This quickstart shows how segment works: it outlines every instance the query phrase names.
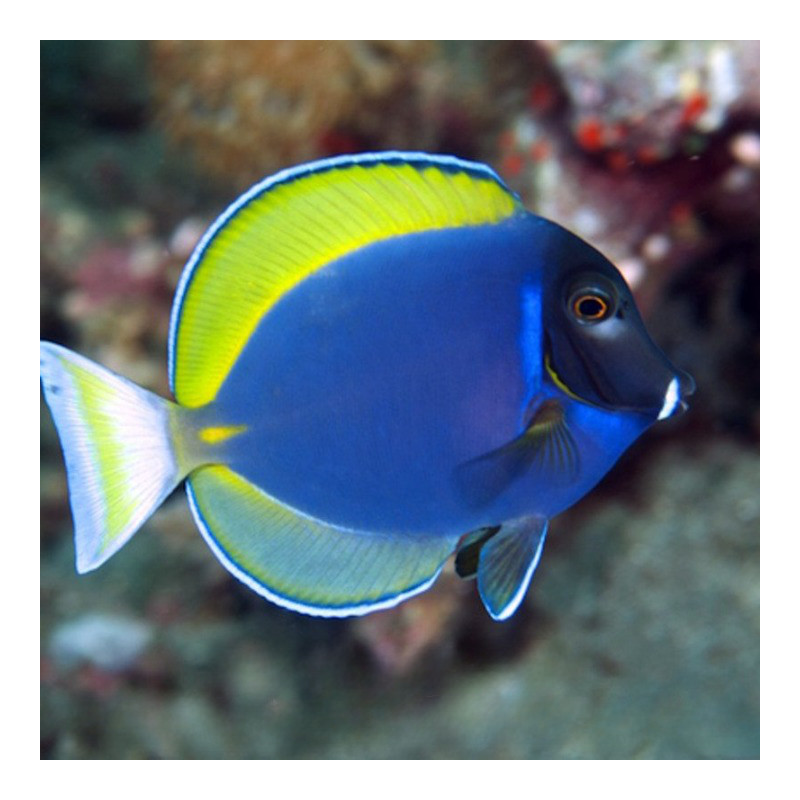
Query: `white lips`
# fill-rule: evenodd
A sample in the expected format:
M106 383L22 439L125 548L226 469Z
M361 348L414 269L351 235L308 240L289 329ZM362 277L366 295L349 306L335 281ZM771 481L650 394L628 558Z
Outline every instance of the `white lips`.
M679 403L679 386L677 376L670 381L665 396L663 405L657 419L660 420L668 417L672 415Z

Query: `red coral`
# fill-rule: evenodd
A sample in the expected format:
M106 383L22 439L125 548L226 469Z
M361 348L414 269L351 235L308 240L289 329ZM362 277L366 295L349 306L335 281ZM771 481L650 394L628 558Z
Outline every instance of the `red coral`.
M580 121L577 126L576 133L576 137L579 144L584 150L591 152L602 149L606 143L605 129L601 120L595 117L590 117Z

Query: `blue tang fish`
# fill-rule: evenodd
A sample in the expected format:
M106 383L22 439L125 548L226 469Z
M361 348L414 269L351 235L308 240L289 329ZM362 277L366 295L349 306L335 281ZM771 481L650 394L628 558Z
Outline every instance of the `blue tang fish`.
M671 365L649 337L622 276L600 253L565 229L529 212L491 169L452 157L392 152L333 158L286 170L257 184L230 206L205 234L185 268L173 304L168 352L170 385L176 402L166 401L59 345L41 342L41 378L64 452L75 533L78 572L95 569L121 548L183 479L192 513L202 535L225 568L258 593L287 609L322 616L357 615L389 607L430 587L453 552L458 575L477 578L479 595L493 619L507 619L519 607L540 557L549 519L582 498L648 426L681 410L694 383Z

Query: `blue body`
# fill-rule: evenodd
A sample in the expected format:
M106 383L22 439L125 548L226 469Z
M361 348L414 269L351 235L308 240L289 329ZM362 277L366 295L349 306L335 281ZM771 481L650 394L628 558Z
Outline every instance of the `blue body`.
M229 466L283 504L330 524L378 532L452 536L530 514L551 518L588 492L652 420L640 414L606 411L571 398L556 387L543 370L542 277L565 235L563 230L534 215L518 215L498 225L416 233L375 243L332 262L290 290L264 317L224 383L214 406L220 419L249 426L246 434L229 442ZM531 469L491 502L478 508L459 489L453 477L458 465L505 444L523 431L530 408L552 395L560 397L579 456L577 477Z

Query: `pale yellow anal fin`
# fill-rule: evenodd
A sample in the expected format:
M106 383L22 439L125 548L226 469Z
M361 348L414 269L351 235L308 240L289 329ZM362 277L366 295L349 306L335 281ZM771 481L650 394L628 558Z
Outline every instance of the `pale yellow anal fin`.
M227 466L211 465L195 470L186 482L193 514L206 541L226 568L255 591L273 602L296 611L321 616L351 616L389 607L430 587L455 546L457 538L367 532L331 525L304 515L278 502Z

